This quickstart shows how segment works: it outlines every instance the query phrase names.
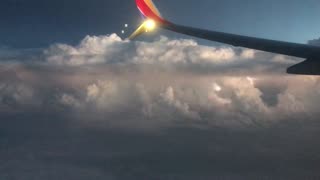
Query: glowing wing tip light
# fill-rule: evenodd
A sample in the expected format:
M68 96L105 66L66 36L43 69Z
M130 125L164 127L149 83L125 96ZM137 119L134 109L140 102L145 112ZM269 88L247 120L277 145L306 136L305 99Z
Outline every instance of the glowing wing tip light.
M150 19L149 19L145 21L144 24L146 32L148 32L154 30L156 28L156 24L154 20Z
M146 20L142 23L142 25L128 38L131 40L135 38L145 32L150 32L154 30L157 26L156 20L155 22L153 19L148 19Z

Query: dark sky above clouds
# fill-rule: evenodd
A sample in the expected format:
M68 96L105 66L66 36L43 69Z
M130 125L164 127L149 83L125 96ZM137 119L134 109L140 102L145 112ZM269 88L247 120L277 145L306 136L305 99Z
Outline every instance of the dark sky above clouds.
M120 32L126 22L130 30L139 23L140 17L133 1L81 0L56 1L24 0L5 0L0 3L1 23L0 38L0 180L88 180L140 180L144 179L205 180L246 180L319 179L320 151L318 140L320 136L319 106L320 102L320 79L316 76L297 76L285 74L286 68L302 60L300 59L274 54L206 42L162 31L133 41L124 40ZM241 34L298 42L308 42L315 45L319 45L319 2L310 0L303 1L212 0L208 1L154 0L164 15L175 21L196 26Z
M43 47L55 42L76 43L84 36L89 34L94 35L103 35L115 32L120 32L126 22L132 27L138 26L140 17L133 0L126 0L122 1L112 0L57 0L53 1L49 0L2 0L0 4L0 20L1 24L0 33L0 44L15 47ZM317 38L320 34L320 26L318 22L320 3L316 0L307 0L302 2L298 0L246 0L242 1L232 0L203 0L199 1L187 0L160 0L155 2L164 16L178 23L239 34L304 43L311 39ZM173 33L168 34L175 36Z

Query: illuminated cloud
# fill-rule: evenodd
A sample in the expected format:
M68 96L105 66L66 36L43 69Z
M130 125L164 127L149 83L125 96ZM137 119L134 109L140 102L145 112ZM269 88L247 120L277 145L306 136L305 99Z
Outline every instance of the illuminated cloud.
M130 42L120 38L115 34L107 36L87 36L76 46L61 44L53 45L41 53L34 53L32 63L28 64L17 56L15 64L9 63L4 63L2 68L7 70L1 71L2 82L0 86L0 104L7 109L18 109L22 111L42 108L58 110L63 109L70 111L67 116L72 116L80 121L89 118L93 121L104 121L118 127L152 128L174 126L182 121L191 126L203 123L207 126L243 126L272 123L294 117L309 116L313 119L320 114L315 108L320 100L318 95L319 81L317 77L303 76L292 76L284 74L285 68L296 61L289 57L245 49L226 47L211 47L200 45L192 40L173 40L163 37L153 42ZM122 122L112 120L112 118L104 119L106 115L112 117L124 116Z
M315 176L319 174L318 168L304 168L314 166L320 147L317 142L319 134L318 121L320 114L318 106L320 102L320 77L285 75L285 68L300 60L284 56L245 49L220 46L212 47L201 45L192 40L172 40L164 37L152 42L131 42L123 40L114 35L95 37L88 36L78 45L57 44L41 51L32 51L22 52L18 50L4 49L0 55L3 60L0 67L0 140L2 148L0 159L4 162L0 169L0 178L15 177L31 177L31 179L44 179L48 177L65 177L71 179L142 179L151 175L161 179L167 179L174 173L178 179L217 179L224 177L234 179L249 179L248 174L255 179L262 177L274 179L278 177L294 177L284 179L305 179L310 173ZM273 176L274 168L279 169L279 173ZM251 176L252 169L260 172ZM247 165L242 168L243 161ZM292 164L292 159L298 162ZM162 170L168 167L168 172ZM297 154L301 155L297 161Z
M161 37L153 42L138 42L140 41L130 42L120 38L115 34L107 36L88 36L78 45L74 47L66 44L57 44L44 51L45 60L50 64L57 65L64 65L75 66L101 64L111 64L134 65L142 66L145 65L154 65L158 68L159 66L163 67L183 70L187 70L189 72L226 74L231 73L259 73L272 71L274 73L284 72L286 68L298 62L297 58L292 58L284 56L246 49L226 47L212 47L201 45L192 40L180 39L182 40L171 40L165 37Z

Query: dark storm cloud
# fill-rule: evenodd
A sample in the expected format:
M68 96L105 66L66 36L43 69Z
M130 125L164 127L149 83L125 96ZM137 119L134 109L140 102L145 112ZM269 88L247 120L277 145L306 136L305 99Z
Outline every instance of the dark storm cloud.
M298 61L292 58L239 48L202 46L191 40L174 40L163 37L153 42L127 42L114 34L107 36L88 36L76 46L65 44L56 44L42 50L28 50L27 53L21 51L4 49L0 55L3 60L0 69L0 163L0 179L78 179L214 179L255 179L259 178L272 179L288 178L293 179L318 178L319 148L317 141L319 134L319 111L317 107L320 101L319 78L312 76L292 76L284 74L285 68Z

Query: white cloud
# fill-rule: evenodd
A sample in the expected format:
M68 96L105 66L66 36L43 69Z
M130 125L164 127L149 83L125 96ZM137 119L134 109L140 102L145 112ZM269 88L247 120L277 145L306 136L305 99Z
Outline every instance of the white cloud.
M18 106L24 110L45 108L64 109L64 105L74 110L67 114L79 119L85 118L96 119L100 121L106 121L110 124L121 124L121 126L157 127L164 126L172 126L181 121L188 125L203 123L207 126L226 125L230 126L262 123L272 123L284 120L304 117L310 119L316 119L320 113L317 107L320 102L320 82L318 77L308 76L290 76L278 72L285 71L285 67L295 62L292 58L252 50L226 47L211 47L200 45L192 40L173 40L163 37L153 42L132 42L121 40L117 35L113 34L108 36L88 36L77 46L62 44L54 45L44 51L46 63L36 63L29 66L25 65L23 59L19 59L18 64L12 65L3 63L0 73L0 95L1 105L13 109Z
M126 42L121 40L122 39L115 34L111 34L110 36L88 36L83 39L78 46L74 47L64 44L59 44L53 45L48 49L45 50L44 53L48 62L52 64L62 65L66 64L67 65L73 65L94 64L107 62L112 60L114 54L115 55L121 51L122 46L126 44Z
M164 66L176 69L186 68L190 71L194 71L199 72L208 71L220 73L229 73L242 72L253 73L262 72L264 67L267 71L279 72L280 70L285 73L285 69L296 62L295 58L290 58L286 56L281 56L248 49L225 47L213 47L201 45L192 40L171 40L165 37L161 37L153 42L142 42L138 41L130 42L120 38L115 34L105 36L88 36L78 45L74 47L66 44L60 44L54 45L44 51L45 58L48 64L78 66L85 65L106 64L139 65L137 66L149 65Z
M195 119L200 119L199 115L197 113L190 110L190 106L186 103L182 102L177 99L176 98L174 90L172 87L168 87L164 93L161 93L161 96L164 102L168 105L169 109L171 109L176 110L180 112L184 115L189 118Z

